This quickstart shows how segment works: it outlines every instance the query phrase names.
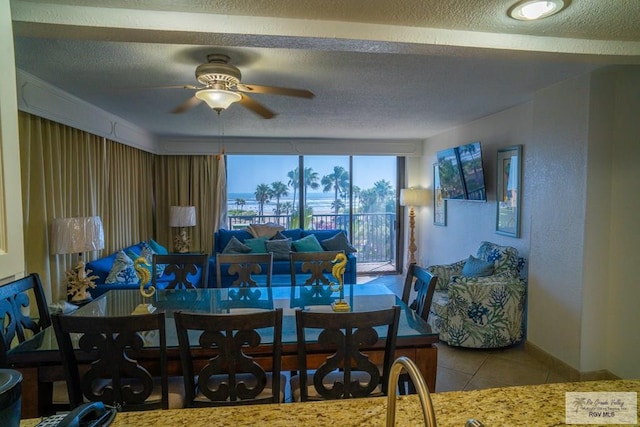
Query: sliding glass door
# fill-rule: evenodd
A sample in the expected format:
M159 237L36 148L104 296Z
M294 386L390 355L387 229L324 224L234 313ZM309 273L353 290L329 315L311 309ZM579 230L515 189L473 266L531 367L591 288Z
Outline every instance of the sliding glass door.
M277 223L289 228L322 229L342 229L346 231L352 244L358 249L358 273L400 272L398 263L396 215L398 183L401 179L397 166L397 158L393 156L277 156L227 155L228 204L227 208L228 228L243 228L252 223Z

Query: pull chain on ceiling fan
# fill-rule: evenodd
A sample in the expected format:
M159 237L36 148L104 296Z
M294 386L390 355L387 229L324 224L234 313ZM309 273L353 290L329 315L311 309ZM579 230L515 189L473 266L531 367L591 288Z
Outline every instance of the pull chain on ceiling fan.
M266 119L273 118L277 114L261 104L246 93L257 93L290 96L304 98L313 98L314 94L308 90L241 83L241 73L239 69L229 63L230 57L223 54L210 54L207 58L208 62L197 67L195 72L196 80L204 86L198 87L189 84L181 87L196 91L195 95L176 108L171 113L183 113L198 105L203 101L211 108L219 113L236 102Z

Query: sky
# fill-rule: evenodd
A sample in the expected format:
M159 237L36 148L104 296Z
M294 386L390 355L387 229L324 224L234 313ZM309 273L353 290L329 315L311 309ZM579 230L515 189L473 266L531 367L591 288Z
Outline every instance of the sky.
M288 184L287 173L298 166L298 156L250 155L227 155L227 179L228 193L254 192L257 185L261 183L268 184L278 181ZM394 189L396 182L396 156L354 156L354 184L363 189L371 188L375 182L383 179L389 181ZM341 166L348 170L349 162L348 156L305 156L305 167L311 167L317 172L320 179L325 175L332 173L334 166ZM317 191L322 192L321 188Z

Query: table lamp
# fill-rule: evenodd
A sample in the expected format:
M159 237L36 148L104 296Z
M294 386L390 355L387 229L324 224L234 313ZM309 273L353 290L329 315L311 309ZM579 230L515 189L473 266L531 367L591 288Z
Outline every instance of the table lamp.
M63 254L78 253L78 262L76 266L65 272L67 280L67 294L73 302L80 302L92 299L88 289L96 286L94 281L98 276L89 276L92 270L86 271L83 256L84 252L100 250L104 248L104 235L102 222L100 216L61 218L54 219L52 226L52 245L51 250L53 254Z
M419 206L423 206L427 204L429 199L429 194L427 189L418 189L411 187L409 188L401 189L400 194L400 206L410 206L409 215L409 224L410 228L409 241L409 256L410 254L409 263L411 264L416 263L415 254L417 247L415 241L415 212L414 207Z
M192 227L196 225L196 212L194 206L171 206L170 208L169 223L170 227L179 228L178 232L174 238L174 252L185 253L190 251L190 240L187 235L185 227Z

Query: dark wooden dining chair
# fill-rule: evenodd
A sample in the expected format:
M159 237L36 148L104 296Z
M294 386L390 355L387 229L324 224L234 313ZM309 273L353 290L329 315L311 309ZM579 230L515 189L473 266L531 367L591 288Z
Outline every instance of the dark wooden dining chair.
M278 403L284 400L284 387L287 380L281 373L282 329L282 308L272 310L241 314L204 314L188 313L179 311L174 314L179 343L187 407L216 406L268 403ZM271 357L268 366L259 365L249 354L249 350L260 345L269 345ZM195 367L192 355L192 351L212 353L208 363L202 367ZM272 336L263 339L256 329L267 328L272 332ZM197 339L189 340L190 332L194 331L199 334Z
M420 267L415 264L410 264L407 273L405 280L402 297L402 301L413 310L426 322L428 318L431 305L438 277L433 275L424 268ZM412 287L417 293L413 302L409 303Z
M320 252L290 252L290 263L291 285L294 286L328 285L332 282L338 282L332 275L332 270L334 265L332 262L339 253L344 253L344 251L324 251Z
M437 282L437 276L433 275L425 269L413 263L409 265L404 285L402 297L402 301L410 308L415 311L420 318L427 322L433 297ZM416 391L415 387L408 374L403 373L399 375L398 386L400 394L414 394ZM408 303L413 289L416 293L414 302Z
M296 310L296 319L298 350L298 363L300 374L292 376L290 381L293 399L297 401L350 398L383 395L387 394L387 382L395 351L400 311L400 307L395 306L388 309L364 312L334 313ZM381 369L367 355L367 350L377 343L380 339L375 327L386 327L384 359ZM314 348L336 352L330 356L311 374L307 368L307 359L311 340ZM313 338L319 332L317 340Z
M181 378L169 378L167 372L165 312L152 314L112 317L90 317L54 314L52 320L62 357L70 403L72 408L88 401L99 401L115 407L120 411L130 411L150 409L176 409L184 407L184 390ZM158 352L157 358L139 357L146 341L151 341ZM152 375L153 369L159 370L159 376Z
M41 281L38 274L33 273L23 278L0 286L0 332L1 336L0 345L0 367L6 367L10 364L7 353L14 342L22 342L52 324ZM29 293L34 296L39 318L35 319L23 313L23 308L28 311L30 307Z
M264 286L270 287L272 279L273 259L273 253L257 254L226 254L218 253L216 256L216 273L217 287L223 287L222 278L222 269L228 268L228 275L238 277L229 284L230 287L255 287L259 286L254 275L259 275L264 278Z
M0 368L9 368L20 364L20 354L13 357L8 353L13 345L23 342L51 325L51 317L44 293L41 280L37 273L32 273L25 277L0 286ZM38 380L38 390L39 414L49 415L57 411L69 409L69 404L66 398L66 386L64 381L42 381ZM31 306L31 298L35 301L38 318L33 318L24 312L23 309L28 313Z
M189 254L174 253L166 255L153 254L152 271L152 285L157 289L187 289L206 288L208 281L208 254Z

